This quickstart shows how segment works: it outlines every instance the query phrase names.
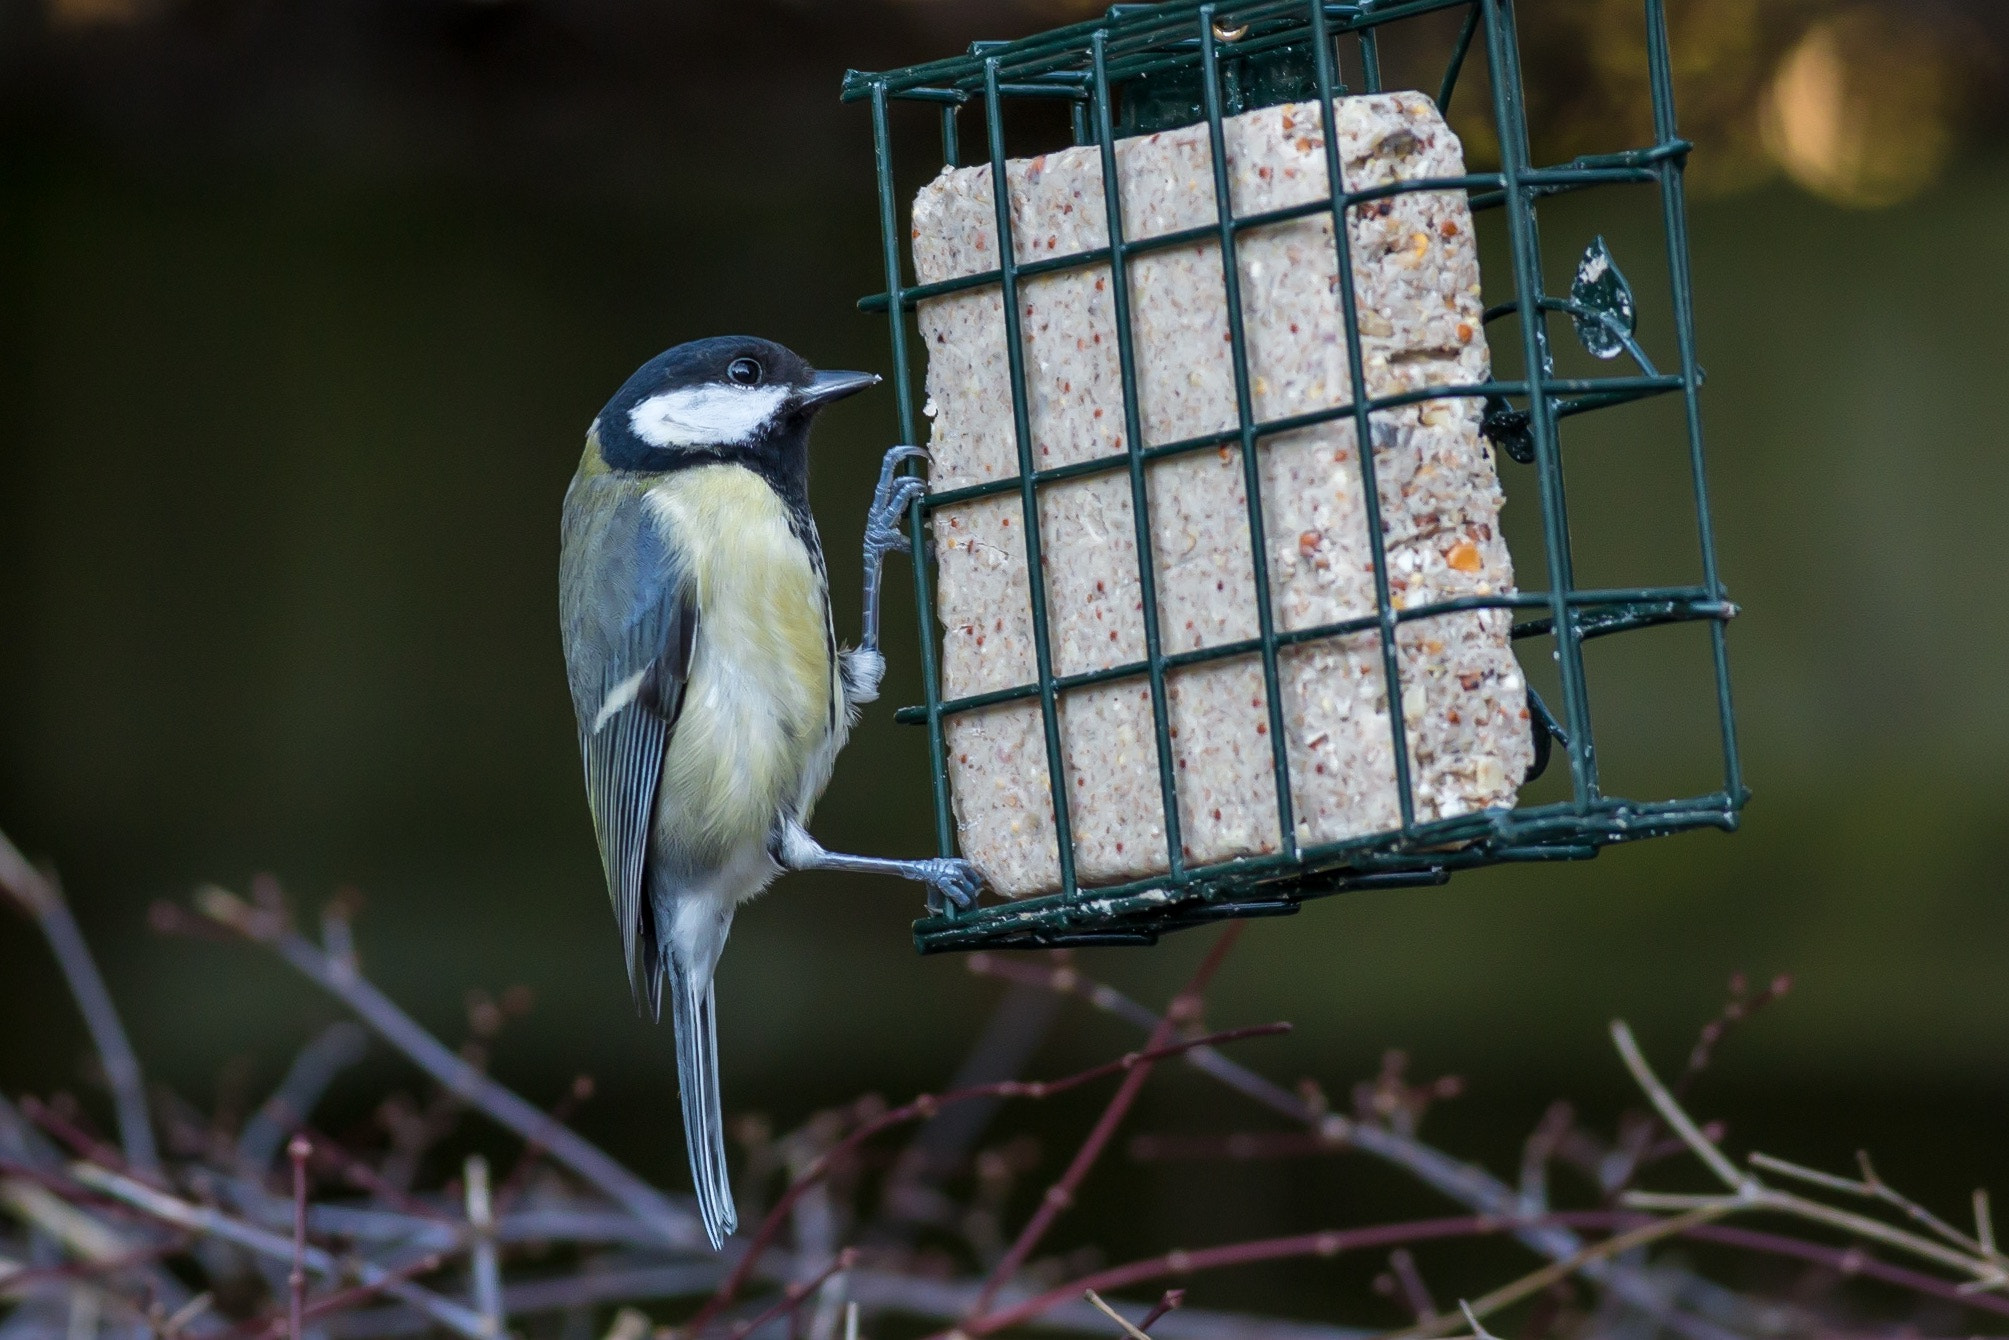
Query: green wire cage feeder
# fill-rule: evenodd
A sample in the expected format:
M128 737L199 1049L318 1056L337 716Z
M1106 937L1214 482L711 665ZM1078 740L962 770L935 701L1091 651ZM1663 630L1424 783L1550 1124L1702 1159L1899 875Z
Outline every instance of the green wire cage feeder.
M931 491L910 513L926 698L898 718L927 728L939 849L972 859L1001 897L916 922L920 950L1151 943L1164 931L1232 917L1285 914L1326 892L1440 883L1470 865L1589 858L1607 844L1704 827L1734 829L1743 800L1724 650L1731 605L1718 578L1704 480L1679 139L1662 0L1641 6L1653 142L1543 168L1531 161L1512 0L1277 1L1118 5L1099 19L898 71L847 74L843 98L870 104L887 288L861 305L889 314L901 440L930 446ZM1589 590L1574 577L1560 424L1575 415L1670 396L1695 516L1699 584ZM1722 788L1680 800L1610 795L1600 780L1585 642L1687 620L1707 625ZM1666 370L1641 345L1632 290L1602 238L1588 239L1563 294L1545 281L1537 202L1611 183L1656 187L1664 236ZM1472 172L1444 118L1468 68L1483 68L1499 168ZM941 171L909 201L896 183L895 133L913 118L939 136ZM1431 43L1433 95L1383 90L1382 61L1398 33L1405 53ZM1540 581L1517 582L1498 514L1504 496L1528 497L1541 525L1517 546Z

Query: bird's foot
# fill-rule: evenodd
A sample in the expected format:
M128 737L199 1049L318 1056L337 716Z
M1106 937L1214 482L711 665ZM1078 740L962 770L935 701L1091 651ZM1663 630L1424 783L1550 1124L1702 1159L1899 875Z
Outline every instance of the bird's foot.
M974 905L984 884L983 876L967 861L959 858L937 857L914 862L916 875L927 884L927 908L932 915L944 915L952 903L957 910L966 910Z
M902 526L912 503L927 492L928 484L922 476L897 474L899 467L909 459L928 459L926 449L911 445L899 445L889 450L885 455L865 528L864 549L868 570L881 562L886 554L906 546L908 540Z

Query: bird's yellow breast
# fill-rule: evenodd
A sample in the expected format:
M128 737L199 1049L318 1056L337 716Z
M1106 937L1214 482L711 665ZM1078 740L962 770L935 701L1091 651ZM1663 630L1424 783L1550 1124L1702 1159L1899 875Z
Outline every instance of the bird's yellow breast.
M835 683L827 624L827 596L823 575L774 490L750 469L721 463L677 472L649 489L645 502L682 557L697 600L698 630L683 707L670 739L657 806L657 834L701 861L724 861L750 844L764 843L778 813L802 808L805 780L817 770L831 733Z

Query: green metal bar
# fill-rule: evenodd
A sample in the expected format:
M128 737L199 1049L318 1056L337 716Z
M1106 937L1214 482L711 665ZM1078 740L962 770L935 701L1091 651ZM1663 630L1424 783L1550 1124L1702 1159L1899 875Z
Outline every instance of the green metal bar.
M941 110L941 139L944 164L951 168L961 166L957 118L960 105L944 105Z
M1052 658L1027 388L1016 252L1010 217L1010 189L996 59L986 64L985 105L1007 353L1028 570L1028 588L1061 884L1064 891L1074 891L1076 885L1070 816Z
M1683 160L1676 155L1660 163L1664 229L1667 245L1676 338L1683 381L1684 406L1704 587L1715 598L1722 598L1706 481L1699 400L1700 375L1693 332L1692 287L1685 213ZM1645 0L1648 58L1656 137L1663 143L1677 141L1671 59L1663 0ZM1710 631L1725 774L1725 792L1741 801L1744 792L1728 670L1726 629L1719 624Z
M1352 890L1441 883L1452 871L1490 863L1590 859L1603 846L1702 828L1735 829L1736 801L1717 794L1672 802L1605 801L1586 817L1567 804L1423 824L1420 839L1439 847L1456 842L1467 844L1451 850L1377 852L1366 846L1372 837L1306 850L1304 870L1273 857L1231 862L1193 872L1184 884L1144 880L1093 890L1071 899L1050 896L991 907L961 920L929 919L915 924L917 946L925 953L984 947L1055 947L1074 944L1153 943L1161 933L1231 916L1288 914L1297 902Z
M1613 315L1587 307L1573 300L1544 297L1539 299L1537 305L1543 312L1565 314L1603 326L1624 348L1645 377L1656 378L1660 375L1632 332ZM1482 315L1482 323L1489 324L1500 317L1517 313L1521 302L1517 297L1487 309Z
M1709 597L1698 587L1574 592L1565 599L1570 608L1604 611L1578 620L1580 637L1588 638L1655 624L1706 619L1727 621L1739 612L1733 603ZM1480 596L1465 596L1394 612L1398 624L1487 609L1517 610L1552 607L1553 601L1547 592L1517 592ZM1379 615L1367 615L1276 633L1276 646L1287 647L1379 630ZM1163 669L1174 670L1260 653L1261 638L1249 638L1163 655ZM1042 691L1038 683L1002 687L943 702L938 711L945 716L1031 699ZM1140 660L1054 678L1056 690L1062 692L1147 676L1153 662ZM1554 623L1545 619L1515 624L1509 635L1517 639L1551 634ZM896 720L907 725L927 720L925 709L904 708L896 712Z
M1325 162L1328 175L1338 295L1346 347L1350 394L1354 407L1355 446L1363 487L1363 506L1371 563L1401 828L1405 834L1415 826L1414 798L1403 711L1396 613L1391 596L1375 464L1371 418L1352 269L1347 196L1339 150L1333 85L1335 75L1323 7L1313 0L1311 14Z
M935 804L937 846L941 855L950 856L954 851L937 652L934 637L934 606L930 584L923 510L918 504L910 510L908 523L916 596L929 741L932 788ZM875 162L882 241L882 256L888 294L901 293L903 271L887 98L882 86L871 99ZM918 442L904 310L896 305L890 317L892 368L901 442Z
M1110 266L1110 285L1124 409L1125 441L1139 569L1140 593L1166 843L1167 866L1175 878L1185 866L1174 757L1170 733L1160 609L1156 586L1155 553L1143 449L1143 430L1137 373L1128 266L1120 263ZM1107 31L1098 31L1091 36L1094 71L1094 107L1103 181L1106 228L1112 255L1123 256L1125 229L1115 145L1112 99L1106 64Z
M1569 731L1568 751L1576 805L1585 810L1598 796L1598 786L1581 644L1570 619L1566 596L1575 586L1556 420L1545 379L1550 374L1545 331L1538 305L1523 301L1519 313L1529 394L1530 428L1541 495L1545 546L1557 639L1557 658ZM1540 297L1544 291L1533 203L1523 183L1528 154L1525 118L1519 101L1521 84L1511 0L1481 0L1486 18L1488 63L1508 201L1507 210L1516 289L1518 295Z
M1162 49L1190 33L1197 4L1169 3L1136 8L1120 6L1109 14L1012 43L977 44L972 53L882 73L848 71L841 96L846 102L869 96L872 82L885 81L893 98L907 98L911 90L950 87L977 93L983 82L983 63L998 60L1001 78L1006 84L1081 65L1093 31L1106 30L1112 45L1109 69L1113 80L1189 62L1190 37L1184 51ZM1406 3L1371 6L1327 3L1321 7L1326 26L1338 32L1370 30L1423 14L1471 3L1467 0L1410 0ZM1265 4L1237 5L1235 23L1258 23L1303 9L1303 0L1273 0ZM1267 35L1270 45L1289 41L1292 30Z
M1018 273L1021 279L1079 269L1098 268L1110 264L1113 255L1128 259L1152 252L1212 241L1219 233L1218 222L1129 240L1119 247L1105 246L1019 264ZM1469 189L1500 184L1499 174L1482 173L1390 183L1348 194L1344 203L1355 205L1397 195ZM903 289L903 303L908 306L940 296L991 286L998 282L1000 271L991 269ZM1331 198L1321 198L1233 219L1235 232L1282 224L1331 210ZM858 308L870 312L889 310L889 296L884 292L859 299Z
M1372 27L1365 27L1360 30L1358 38L1363 68L1363 91L1367 94L1377 94L1383 91L1378 45L1378 31Z
M1610 404L1681 390L1681 379L1673 374L1650 377L1624 377L1550 380L1546 385L1551 396L1569 394L1609 397ZM1457 398L1484 398L1494 395L1524 397L1529 393L1526 381L1512 380L1425 388L1369 400L1368 410L1376 411L1424 401ZM1353 416L1357 407L1352 402L1259 422L1255 429L1260 439ZM1241 428L1235 427L1142 449L1143 458L1149 463L1237 442ZM1048 483L1112 472L1127 467L1127 452L1040 469L1032 476L1037 483ZM932 494L922 502L925 508L934 509L1012 491L1021 486L1019 476L1009 476ZM1570 412L1567 403L1558 407L1558 414Z
M1448 115L1448 109L1473 38L1478 26L1480 16L1477 3L1471 3L1454 48L1435 102L1440 115Z
M1215 223L1127 240L1119 250L1106 246L1020 264L1018 272L1022 279L1108 265L1113 254L1127 258L1212 240L1220 230ZM1400 195L1475 189L1500 185L1503 179L1496 173L1473 173L1452 177L1411 179L1345 193L1341 204L1354 206ZM910 307L935 297L996 285L1000 273L995 268L903 289L903 304ZM1332 210L1332 198L1324 197L1237 218L1232 222L1236 232L1278 225ZM1602 168L1582 170L1583 185L1626 183L1658 184L1656 169ZM889 309L889 296L883 292L858 299L859 310L877 312ZM1505 202L1505 192L1494 191L1470 197L1476 210L1484 200L1495 206Z
M1282 706L1273 596L1270 583L1262 495L1261 459L1258 449L1240 280L1231 186L1221 104L1219 57L1213 5L1204 3L1198 10L1203 94L1211 153L1215 205L1245 489L1253 578L1268 723L1264 730L1270 738L1281 851L1295 855L1298 845Z

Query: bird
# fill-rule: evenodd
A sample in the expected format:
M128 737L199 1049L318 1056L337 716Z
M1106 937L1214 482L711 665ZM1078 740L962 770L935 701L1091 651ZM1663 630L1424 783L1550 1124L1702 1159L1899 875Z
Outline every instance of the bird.
M809 835L810 816L862 706L876 699L886 665L879 643L879 595L885 555L906 545L901 523L928 485L903 465L927 458L921 447L900 444L885 453L864 531L864 632L855 648L840 648L833 628L826 563L808 498L810 428L821 409L880 382L874 373L819 371L782 344L734 335L682 343L642 364L594 417L562 507L559 597L562 642L593 827L637 1005L658 1019L669 996L684 1132L702 1225L714 1251L738 1224L725 1159L714 1001L715 972L736 910L785 871L842 870L899 876L926 884L930 910L970 906L983 886L980 874L960 857L904 859L832 853Z

